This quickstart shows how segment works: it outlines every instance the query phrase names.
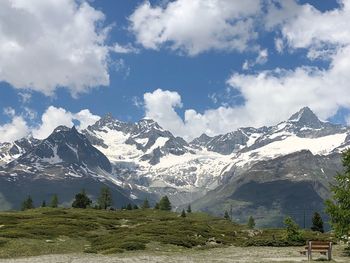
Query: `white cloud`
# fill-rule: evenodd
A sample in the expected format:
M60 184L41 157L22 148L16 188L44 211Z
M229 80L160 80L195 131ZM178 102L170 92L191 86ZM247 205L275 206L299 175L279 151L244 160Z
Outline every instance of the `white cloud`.
M23 110L24 108L24 113L22 114L26 119L33 120L37 117L37 112L34 110L28 107L24 107Z
M151 93L145 93L144 96L145 116L159 122L160 125L164 125L164 128L169 129L171 132L176 130L179 132L176 134L180 135L180 134L184 136L183 131L184 125L181 119L176 112L174 108L182 107L181 99L180 95L176 92L166 91L160 90L162 89L158 89Z
M87 109L85 109L75 114L73 114L73 119L74 119L80 122L79 123L78 129L81 130L85 129L89 126L92 125L97 122L100 118L99 116L95 115L94 115Z
M20 98L20 101L25 104L26 103L27 103L31 100L32 96L32 94L28 92L19 92L18 94Z
M76 113L73 113L62 108L58 108L53 106L49 106L42 116L40 124L33 126L29 125L26 120L30 120L33 121L37 114L36 112L29 108L24 108L24 113L20 116L16 116L14 111L7 109L3 110L6 112L10 110L10 114L7 114L12 118L11 122L6 124L0 125L0 142L11 142L24 137L30 135L38 139L44 139L48 137L53 131L57 126L63 125L68 127L72 127L76 121L78 124L77 129L80 130L84 129L93 124L100 119L100 117L91 113L89 110L85 109L80 111Z
M254 29L255 25L255 20L260 10L261 5L260 1L254 0L238 1L226 0L176 0L157 6L153 6L147 1L140 5L129 18L130 22L130 31L135 34L137 42L150 49L158 49L163 46L169 47L170 49L183 52L192 56L209 50L240 51L258 48L252 43L257 37L257 33Z
M16 112L14 108L10 107L5 107L3 111L5 115L7 115L9 117L14 117L16 114Z
M44 113L41 118L41 125L33 130L32 133L34 138L43 139L49 136L57 126L63 125L68 127L72 127L74 125L73 120L73 114L69 112L62 108L57 108L53 106L50 106Z
M51 105L44 113L41 118L41 124L37 127L31 130L34 138L43 139L49 136L57 126L63 125L68 127L72 127L74 125L74 121L78 121L79 125L76 129L80 130L84 129L93 124L100 119L100 117L92 114L89 110L85 109L77 113L72 113L62 108L57 108Z
M266 49L264 49L260 51L257 58L256 59L255 63L258 64L263 64L267 62L268 58L268 50Z
M64 0L37 0L33 1L21 0L0 0L0 81L9 82L14 88L39 91L47 95L52 95L58 87L66 87L74 95L88 91L90 88L109 84L109 77L107 64L109 49L105 44L106 39L109 28L103 26L104 14L90 6L86 1Z
M138 98L140 97L135 96L133 98L132 96L131 102L132 100L132 104L138 108L142 108L144 105L142 99Z
M350 108L349 86L350 80L349 70L350 66L350 46L340 49L332 58L331 64L328 70L311 67L299 67L293 70L278 69L259 72L255 74L240 74L236 73L231 76L227 83L235 89L239 91L244 100L244 104L239 106L222 106L215 109L210 109L200 113L192 109L186 109L183 120L175 111L176 107L182 106L180 94L174 92L158 90L145 94L145 100L146 116L154 119L162 126L172 132L189 140L204 132L210 135L226 133L245 126L259 127L265 125L273 125L284 120L304 106L310 106L321 119L326 119L333 116L340 107Z
M29 129L27 125L25 120L20 116L14 116L11 122L3 125L0 125L0 143L5 142L11 142L20 138L24 137L29 133Z
M123 54L136 53L136 54L140 52L140 50L130 44L124 46L117 43L115 43L113 47L111 49L113 52Z
M279 38L275 38L275 47L278 53L282 53L284 48L284 44L283 39Z
M266 19L266 25L268 29L280 29L283 38L288 46L293 49L300 48L311 48L315 50L319 49L324 50L328 48L333 49L350 43L350 32L348 22L350 19L350 0L339 0L340 8L334 9L328 11L322 12L311 5L307 4L302 5L298 5L296 1L292 0L277 0L278 5L269 5L268 12Z
M268 60L268 50L266 49L264 49L259 51L258 55L255 60L251 61L247 60L245 60L242 66L243 71L244 70L247 70L253 67L258 64L260 65L265 64Z

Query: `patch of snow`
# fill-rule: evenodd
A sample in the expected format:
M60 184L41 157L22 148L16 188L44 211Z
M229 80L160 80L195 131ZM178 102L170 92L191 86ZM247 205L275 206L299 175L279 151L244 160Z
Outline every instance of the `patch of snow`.
M236 164L240 166L244 165L250 162L260 160L267 159L271 159L276 157L285 155L304 150L310 150L313 154L326 155L330 154L333 150L341 145L345 140L347 135L346 133L342 133L316 138L303 138L295 136L290 136L280 141L275 141L262 147L253 150L245 153L239 154L237 160Z
M76 156L77 160L79 160L78 150L72 146L66 143L66 146L71 149L71 150Z
M134 140L139 144L143 146L144 148L145 144L146 146L149 140L148 138L135 138Z
M256 141L256 140L262 136L260 133L254 133L250 135L248 140L246 144L247 147L249 147L253 145Z
M165 144L169 139L170 138L164 137L158 137L153 145L147 150L146 154L150 153L155 149L159 147L160 148L164 146Z
M113 163L121 161L128 161L136 159L144 154L142 151L137 149L135 145L129 145L124 142L129 138L129 134L124 134L123 132L110 129L106 127L104 132L98 131L94 133L97 138L102 139L104 143L109 147L105 148L98 145L94 146L110 159L109 160Z
M59 156L57 153L57 149L58 147L56 144L53 149L51 150L53 150L53 154L54 154L52 157L48 158L42 158L41 160L42 162L46 162L51 164L55 164L63 162L63 161Z

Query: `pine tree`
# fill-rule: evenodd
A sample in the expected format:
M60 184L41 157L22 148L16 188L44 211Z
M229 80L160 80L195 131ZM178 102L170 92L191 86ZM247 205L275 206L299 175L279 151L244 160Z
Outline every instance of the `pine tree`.
M75 195L75 200L73 201L72 206L74 208L80 208L84 209L88 207L92 204L92 200L87 196L85 191L84 188L81 192Z
M134 210L139 209L139 207L135 204L133 207Z
M186 213L184 209L183 208L181 215L181 217L186 217Z
M330 222L333 229L337 237L344 239L348 239L350 236L350 148L343 153L342 160L344 171L343 173L338 173L335 177L335 184L330 187L333 193L333 200L326 200L326 211L330 216ZM350 244L349 247L350 250Z
M149 202L147 198L146 198L143 203L142 205L142 209L146 209L150 208Z
M51 204L50 206L53 208L57 208L58 206L58 198L56 194L55 193L52 197Z
M317 231L323 233L324 233L323 221L319 213L315 212L312 219L312 225L311 230L313 231Z
M253 217L251 215L248 220L248 221L247 225L249 229L254 229L255 225L255 221Z
M192 212L191 205L188 205L187 209L187 213L191 213Z
M228 220L230 220L230 218L229 214L227 210L225 210L224 214L224 218Z
M109 188L107 187L102 187L100 193L100 195L98 199L98 203L101 208L102 209L106 209L112 205L112 196Z
M46 202L47 201L43 200L41 207L46 207Z
M23 201L21 209L24 211L24 210L31 209L35 208L33 204L33 201L30 195L29 195L26 200Z
M159 203L159 208L160 210L171 211L172 207L171 208L171 204L167 196L163 196L165 197L162 197Z
M132 210L133 209L131 204L129 203L126 208L128 210Z
M160 208L159 207L159 203L157 202L154 207L154 209L159 210Z
M299 226L295 223L291 217L287 217L284 219L284 223L286 227L286 234L285 238L289 241L299 241L303 240L300 230Z

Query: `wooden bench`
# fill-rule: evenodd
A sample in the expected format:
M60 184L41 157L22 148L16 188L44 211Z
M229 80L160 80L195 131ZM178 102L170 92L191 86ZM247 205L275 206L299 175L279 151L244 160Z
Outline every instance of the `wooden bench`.
M332 242L324 241L308 241L305 247L305 250L299 252L305 255L307 254L309 262L311 259L312 261L312 252L318 252L321 254L326 255L328 256L328 260L331 260L332 258Z

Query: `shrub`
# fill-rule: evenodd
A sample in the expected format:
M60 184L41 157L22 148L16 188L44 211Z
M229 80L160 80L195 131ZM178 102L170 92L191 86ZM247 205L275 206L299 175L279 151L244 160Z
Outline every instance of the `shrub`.
M299 242L303 241L304 242L305 240L302 235L298 225L293 221L291 217L286 217L284 221L284 223L286 227L286 234L285 239L288 241L295 242Z
M128 242L123 242L119 247L126 250L130 251L135 250L143 250L147 247L146 246L144 243L135 241L126 241Z

